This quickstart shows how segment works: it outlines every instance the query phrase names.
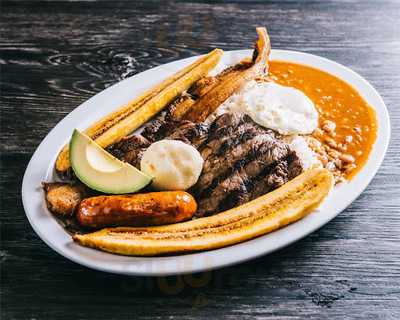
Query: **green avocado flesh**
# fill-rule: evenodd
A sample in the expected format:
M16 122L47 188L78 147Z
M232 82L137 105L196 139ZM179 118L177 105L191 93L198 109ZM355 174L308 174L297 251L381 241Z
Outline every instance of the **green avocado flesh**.
M129 164L121 161L114 157L86 135L75 129L70 142L70 158L71 166L75 174L81 181L92 189L106 193L115 194L133 193L141 189L150 183L152 178Z

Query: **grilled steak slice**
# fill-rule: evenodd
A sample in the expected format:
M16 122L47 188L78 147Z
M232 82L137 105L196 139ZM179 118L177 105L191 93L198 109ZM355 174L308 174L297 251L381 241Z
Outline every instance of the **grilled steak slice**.
M203 170L195 189L200 190L204 190L209 187L212 182L216 185L219 181L214 177L221 177L234 167L238 161L243 159L257 146L275 137L275 133L271 130L266 130L256 125L248 116L233 114L224 114L216 119L211 126L207 143L203 145L200 151L202 156L205 160Z
M227 113L217 118L211 126L207 142L199 149L205 161L202 174L192 190L198 202L197 216L210 215L245 203L282 185L299 174L302 170L301 163L295 152L291 150L287 144L282 141L277 133L271 130L262 128L255 123L246 115Z
M300 160L297 156L295 152L291 151L288 156L284 159L280 160L273 168L267 168L268 173L264 172L256 179L254 184L249 188L249 193L252 196L248 199L254 199L271 191L281 186L287 182L291 180L301 173L303 169Z
M162 139L170 133L176 126L179 122L179 120L173 118L174 111L176 106L181 98L179 98L176 102L167 107L165 111L162 112L147 124L145 125L141 134L150 142L154 142Z
M175 140L179 140L183 142L192 145L199 150L206 140L207 142L208 136L209 126L205 124L200 123L196 124L192 122L184 120L179 125L171 134L166 137L166 139Z
M197 100L211 90L218 82L216 77L209 76L201 79L194 84L188 91L188 92L179 97L162 112L147 124L144 127L142 134L145 138L152 142L160 140L173 133L177 126L181 124L182 119L185 114Z
M109 152L117 158L125 162L127 162L136 167L140 167L140 160L144 151L149 147L151 143L145 138L143 136L134 134L123 139L119 142L108 147L107 150Z

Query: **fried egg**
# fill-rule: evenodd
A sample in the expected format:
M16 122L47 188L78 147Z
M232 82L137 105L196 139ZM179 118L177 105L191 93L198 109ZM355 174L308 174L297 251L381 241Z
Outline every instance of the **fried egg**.
M311 134L318 126L318 113L313 102L301 91L297 89L280 85L273 82L261 82L251 81L239 92L228 99L221 107L219 112L232 111L238 111L248 114L255 122L264 127L275 130L284 135L303 134Z

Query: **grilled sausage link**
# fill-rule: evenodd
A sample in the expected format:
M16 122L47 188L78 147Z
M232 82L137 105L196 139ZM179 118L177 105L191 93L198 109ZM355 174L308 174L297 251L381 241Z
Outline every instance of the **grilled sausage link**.
M175 223L190 219L194 214L197 208L196 200L189 194L182 191L174 191L172 192L154 192L145 194L125 195L98 196L85 199L80 203L77 212L77 219L82 226L98 228L113 226L147 226L168 224Z

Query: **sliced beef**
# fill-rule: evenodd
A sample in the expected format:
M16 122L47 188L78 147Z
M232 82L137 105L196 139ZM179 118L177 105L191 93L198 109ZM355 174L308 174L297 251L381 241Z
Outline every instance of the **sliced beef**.
M152 120L149 124L145 126L143 131L142 132L142 136L146 138L149 141L154 142L160 140L167 135L171 128L170 124L169 126L165 125L167 124L163 117L162 118L161 116L157 118Z
M170 105L153 119L145 125L141 134L144 137L150 142L154 142L162 139L170 133L180 120L173 119L174 109L175 111L176 105L184 98L178 98L175 102Z
M109 152L117 158L123 161L131 164L136 167L140 167L140 160L144 151L150 146L151 142L142 136L134 134L123 139L119 142L108 147L107 150Z
M142 135L149 141L154 142L162 139L171 134L181 122L181 119L187 109L195 102L190 94L185 94L177 99L162 112L143 127Z
M140 161L145 150L151 145L150 141L141 135L135 134L121 140L121 141L108 147L107 151L122 161L127 162L140 169ZM177 124L171 134L163 137L163 138L173 140L179 140L192 145L196 148L199 148L204 141L208 138L208 126L204 124L195 124L189 121L183 121Z
M203 144L200 151L205 161L202 173L197 183L192 189L198 203L197 216L209 215L238 206L249 201L282 185L300 173L302 168L299 158L280 137L276 132L260 127L245 115L226 113L217 118L211 126L207 143Z
M239 116L232 114L227 114L217 118L211 127L207 143L202 146L201 151L202 156L205 160L203 170L195 189L199 190L203 190L209 187L212 182L215 186L218 182L225 175L243 160L253 151L265 142L275 138L275 133L271 130L266 130L255 125L248 116ZM229 119L233 121L229 124ZM220 179L213 179L217 177Z
M295 152L291 151L287 157L277 162L272 168L270 167L264 172L255 181L249 189L250 199L254 199L271 191L281 186L294 178L302 172L302 166L300 160L297 156Z
M185 120L181 122L171 134L165 137L165 139L175 140L179 140L183 142L191 145L198 149L199 149L208 138L208 134L209 128L206 124L201 124L203 123L196 124L192 122Z

